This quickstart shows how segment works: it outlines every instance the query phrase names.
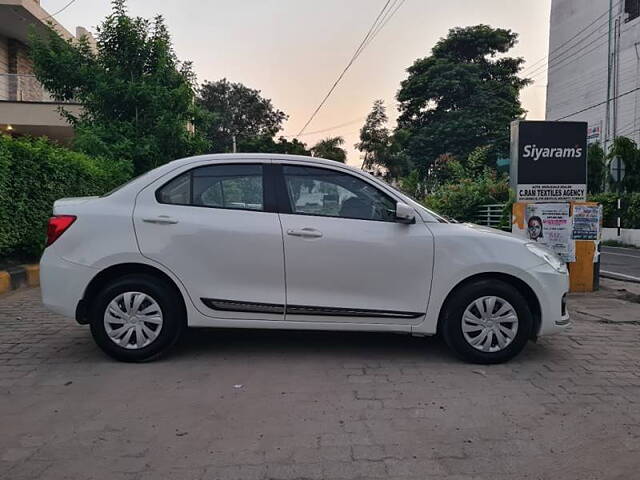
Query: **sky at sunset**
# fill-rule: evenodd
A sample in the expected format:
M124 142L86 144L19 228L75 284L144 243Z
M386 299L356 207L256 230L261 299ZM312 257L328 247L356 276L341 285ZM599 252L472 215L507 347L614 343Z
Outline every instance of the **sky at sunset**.
M183 0L129 0L129 13L149 18L159 14L165 16L179 59L192 61L199 81L225 78L259 90L289 116L281 135L295 135L306 122L346 64L384 4L383 0ZM496 27L508 28L520 34L519 44L509 54L523 57L530 65L547 55L548 43L550 0L406 0L397 12L358 58L328 101L300 139L311 145L322 137L340 135L345 138L349 155L348 164L360 165L360 153L352 147L358 140L358 132L375 99L384 99L392 122L396 115L395 95L408 67L415 59L429 55L431 47L453 27L483 23ZM92 31L110 11L110 2L103 0L77 0L55 18L73 33L79 24ZM543 119L546 77L544 70L521 95L529 119ZM41 4L50 14L62 8L70 0L42 0Z

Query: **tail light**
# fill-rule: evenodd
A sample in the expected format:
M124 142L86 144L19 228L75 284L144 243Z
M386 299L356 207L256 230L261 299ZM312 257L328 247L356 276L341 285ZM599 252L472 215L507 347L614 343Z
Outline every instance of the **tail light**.
M77 217L70 215L57 215L50 218L48 222L47 229L47 233L46 246L48 246L55 242L73 223Z

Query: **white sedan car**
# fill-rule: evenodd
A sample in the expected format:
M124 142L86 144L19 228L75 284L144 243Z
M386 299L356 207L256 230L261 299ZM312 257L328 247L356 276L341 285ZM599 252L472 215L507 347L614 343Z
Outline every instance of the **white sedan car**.
M493 363L505 361L519 353L530 339L560 331L570 323L564 300L569 286L566 266L550 251L500 231L469 224L450 223L375 177L336 162L299 156L260 154L203 155L177 160L150 171L102 197L69 198L56 201L48 227L47 246L41 260L42 301L50 309L89 325L94 339L107 354L124 361L151 361L174 345L186 327L220 327L399 332L420 336L440 334L455 353L470 362Z

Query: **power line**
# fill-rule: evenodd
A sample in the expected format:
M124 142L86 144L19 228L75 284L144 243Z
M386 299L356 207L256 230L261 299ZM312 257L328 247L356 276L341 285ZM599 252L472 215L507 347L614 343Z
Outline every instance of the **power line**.
M297 136L302 135L304 131L312 121L320 110L324 105L337 86L351 66L362 52L368 43L368 40L373 37L372 33L379 24L381 18L387 9L391 0L387 0L378 15L360 44L343 70L333 84L323 99L299 132ZM395 3L397 0L394 0L394 5Z
M599 21L604 16L609 14L609 9L608 9L600 15L588 25L580 30L575 34L567 40L550 52L547 56L543 57L535 62L524 69L523 74L528 70L533 68L536 65L548 58L551 60L551 56L565 46L575 39L588 29ZM588 36L579 41L569 49L577 45L587 38ZM619 0L615 6L617 6L623 1ZM595 29L596 31L604 25L604 24ZM608 19L606 23L608 23ZM559 54L559 56L563 54Z
M43 21L53 17L58 14L65 10L70 6L78 0L71 0L59 10L39 20Z
M366 117L359 117L359 118L340 124L314 131L304 133L300 135L280 135L283 137L287 138L301 136L307 136L322 133L340 128L358 123L366 119Z
M392 12L385 18L383 17L380 22L379 25L372 34L368 41L366 43L364 47L368 46L368 45L377 35L391 19L399 9L404 4L406 0L401 0L394 10L394 4L398 2L395 0L395 1L387 11L388 12Z
M607 101L603 101L580 110L556 119L555 121L559 121L584 112L603 105L607 103ZM612 101L620 98L630 94L636 91L640 90L640 86L610 99Z
M526 74L528 76L535 77L541 75L547 70L561 66L565 62L572 62L576 58L575 55L589 47L604 37L608 37L609 32L604 32L604 33L595 38L589 43L585 44L576 50L570 53L570 55L560 59L558 58L570 51L568 50L550 60L545 64L538 67ZM576 48L580 43L574 45L569 48ZM607 43L608 39L602 44Z

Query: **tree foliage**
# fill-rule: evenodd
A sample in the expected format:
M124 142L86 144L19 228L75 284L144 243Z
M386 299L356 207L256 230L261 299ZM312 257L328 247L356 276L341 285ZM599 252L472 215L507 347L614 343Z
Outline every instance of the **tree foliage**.
M238 151L247 151L247 147L261 141L268 141L281 129L283 121L288 118L286 114L273 106L271 100L262 97L259 90L252 89L240 83L232 83L224 78L222 80L204 83L200 90L198 97L199 104L210 113L211 118L206 134L211 143L212 152L231 152L233 147L233 139L235 135Z
M373 105L372 110L367 116L364 124L360 131L360 141L354 147L364 153L363 168L368 169L378 166L387 168L391 138L389 130L386 125L388 120L383 100L376 100Z
M622 182L622 190L628 192L636 192L640 191L640 151L636 143L631 139L624 137L616 137L608 156L609 162L613 157L618 156L623 160L625 167L625 176ZM604 173L610 180L610 184L611 190L617 190L618 186L614 184L608 173Z
M311 156L311 151L307 148L306 144L296 139L291 140L281 137L276 140L269 136L264 136L255 137L248 137L241 142L238 147L238 152L269 153L274 153Z
M45 37L31 35L31 53L37 78L57 100L79 102L83 112L76 116L68 111L63 112L76 130L74 147L89 154L117 160L131 159L137 174L176 158L203 152L206 148L206 142L196 129L203 124L205 117L195 103L195 77L189 62L180 62L174 52L169 33L162 17L157 15L153 20L127 16L126 0L114 0L112 12L97 29L97 48L95 52L85 39L76 42L64 40L51 28Z
M510 30L495 28L485 25L451 29L447 37L439 40L433 48L430 56L416 60L408 70L408 77L402 82L397 97L400 113L396 135L408 159L426 175L434 161L442 154L450 154L458 158L467 158L475 148L492 145L492 155L508 154L510 132L509 127L512 120L522 117L525 112L519 101L520 90L530 82L526 79L522 79L517 76L522 67L523 59L504 56L516 43L518 35Z
M340 135L335 137L328 137L317 142L311 149L314 156L339 162L345 163L347 156L346 152L342 147L344 140Z
M587 181L587 192L590 194L602 193L604 187L607 174L607 169L605 159L605 155L603 150L599 143L595 143L588 146L587 153L587 172L588 176Z

